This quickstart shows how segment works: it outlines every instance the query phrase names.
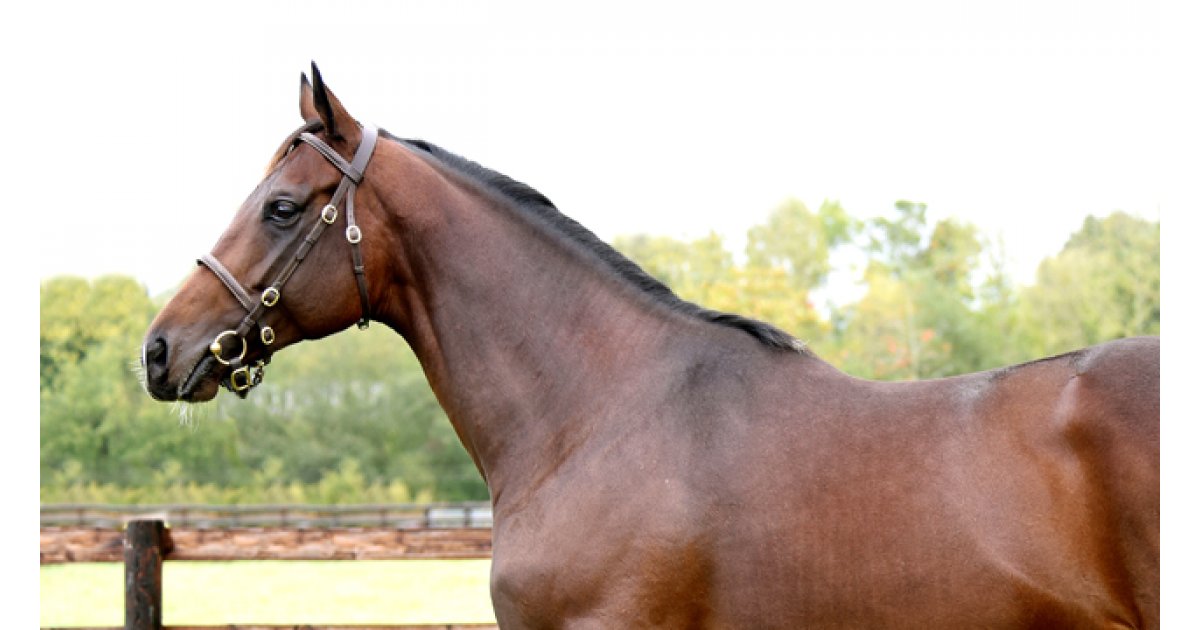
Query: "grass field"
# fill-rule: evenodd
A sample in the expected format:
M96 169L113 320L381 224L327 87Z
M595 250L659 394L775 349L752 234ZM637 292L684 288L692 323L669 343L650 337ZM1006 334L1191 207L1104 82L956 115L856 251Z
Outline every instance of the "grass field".
M315 561L165 562L163 577L163 625L207 625L227 623L259 624L408 623L495 623L488 592L489 560L363 560L357 561ZM123 566L119 563L42 565L40 577L40 626L123 626Z

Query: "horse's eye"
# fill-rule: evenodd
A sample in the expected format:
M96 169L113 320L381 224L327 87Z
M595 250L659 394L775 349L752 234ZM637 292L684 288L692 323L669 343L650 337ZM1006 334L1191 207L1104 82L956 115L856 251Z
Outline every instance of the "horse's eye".
M293 202L286 200L276 200L269 203L265 209L265 218L279 225L290 225L300 215L300 208Z

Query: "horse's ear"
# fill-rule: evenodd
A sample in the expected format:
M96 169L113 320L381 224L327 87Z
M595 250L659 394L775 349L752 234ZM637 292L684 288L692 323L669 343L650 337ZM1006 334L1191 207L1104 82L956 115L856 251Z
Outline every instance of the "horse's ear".
M300 99L299 105L302 119L307 123L311 123L316 122L320 118L314 103L314 99L313 88L305 74L301 72Z
M317 114L324 125L326 133L332 138L343 138L345 133L356 129L356 123L331 91L327 88L315 63L312 63L313 85L312 90L313 94L312 103Z

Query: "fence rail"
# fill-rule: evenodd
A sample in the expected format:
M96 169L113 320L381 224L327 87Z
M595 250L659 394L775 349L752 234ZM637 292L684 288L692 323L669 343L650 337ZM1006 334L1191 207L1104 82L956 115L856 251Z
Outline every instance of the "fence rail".
M323 625L301 624L279 624L275 625L263 624L223 624L215 626L165 626L165 630L497 630L497 625L488 623L474 624L406 624L402 625L386 624L370 624L366 625L350 624ZM73 626L60 628L56 627L45 627L40 630L122 630L124 627L81 627Z
M491 529L481 528L418 529L366 528L303 529L275 527L206 529L171 527L168 531L172 545L169 560L340 560L453 559L486 558L491 556ZM90 562L118 562L122 561L124 534L120 529L67 526L41 528L40 564Z
M487 502L462 502L458 503L331 505L278 504L274 505L208 505L186 504L136 505L104 504L50 504L41 506L41 527L56 527L123 528L129 521L138 519L159 519L174 527L209 529L248 527L275 527L309 529L352 527L370 527L402 529L459 528L490 528L492 524L492 508Z
M498 625L489 623L469 624L406 624L402 625L386 624L370 624L366 625L350 624L323 625L301 624L279 624L275 625L263 624L224 624L213 626L165 626L165 630L497 630ZM123 630L123 627L81 627L73 626L60 628L56 627L47 627L40 630Z

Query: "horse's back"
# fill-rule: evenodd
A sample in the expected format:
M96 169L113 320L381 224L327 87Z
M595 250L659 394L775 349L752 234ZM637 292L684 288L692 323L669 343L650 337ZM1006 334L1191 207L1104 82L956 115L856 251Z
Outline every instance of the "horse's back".
M740 592L754 606L817 625L945 626L980 623L993 626L1090 626L1109 621L1140 627L1158 626L1158 339L1133 339L1113 342L1031 364L955 378L911 383L879 383L841 378L811 364L803 367L815 380L797 376L791 405L781 397L789 371L777 370L756 398L761 421L748 420L750 437L720 474L730 502L746 511L740 516L724 515L737 527L714 535L726 553L716 563L743 577L775 573L776 581L758 579L756 593ZM793 608L766 600L785 601L790 588Z

